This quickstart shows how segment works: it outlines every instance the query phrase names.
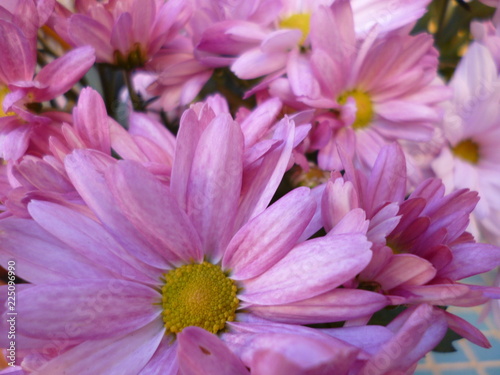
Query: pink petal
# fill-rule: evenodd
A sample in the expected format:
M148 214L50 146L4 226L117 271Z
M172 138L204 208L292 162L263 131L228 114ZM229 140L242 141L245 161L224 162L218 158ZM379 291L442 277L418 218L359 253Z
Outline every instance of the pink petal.
M174 375L178 374L178 361L177 356L178 346L177 342L171 342L171 336L164 335L156 351L147 364L137 375L156 375L160 374L165 375Z
M451 329L463 337L475 344L484 348L491 348L491 344L481 331L475 327L465 320L456 315L450 313L445 311L444 313L446 318L447 323L450 329Z
M162 274L158 271L154 272L150 269L138 270L138 260L134 258L113 239L97 222L78 212L51 202L33 201L28 206L29 211L35 221L39 223L41 227L64 243L76 253L86 258L96 265L112 271L114 275L145 283L153 284L157 283L158 277Z
M245 143L245 147L247 148L251 147L261 140L273 123L282 107L281 101L277 98L271 98L256 107L241 123L241 128L244 135Z
M123 212L134 226L140 231L158 253L164 252L167 258L177 258L187 262L192 261L198 262L202 260L201 243L197 233L187 216L178 206L176 201L169 193L168 188L142 166L134 162L126 161L119 161L116 166L110 169L106 176L110 187Z
M393 338L379 348L378 352L370 358L360 372L362 375L391 373L391 370L403 372L407 371L437 345L443 337L446 332L447 327L443 311L424 304L408 309L402 313L387 326L396 333Z
M291 250L314 214L315 205L311 198L309 188L298 188L289 193L268 208L262 213L250 221L237 232L229 244L222 262L223 267L231 269L231 278L238 280L253 278L261 274L271 267Z
M387 306L390 302L385 296L375 293L362 290L348 289L334 289L334 290L318 296L286 305L281 305L261 306L257 305L248 307L250 312L266 319L291 324L307 324L331 322L348 320L368 316Z
M462 243L464 244L453 245L451 248L453 255L453 260L447 267L440 271L440 276L448 278L452 280L459 280L464 278L482 273L487 272L496 267L500 266L500 248L492 245L481 243Z
M436 274L436 270L430 262L417 256L410 254L400 254L392 256L388 262L381 271L376 280L381 284L382 288L387 291L396 287L403 287L410 285L422 285L433 279Z
M89 46L74 49L43 67L37 75L35 80L48 87L34 92L34 101L41 102L50 100L67 91L86 74L95 61L95 52L93 48Z
M110 43L110 36L111 32L103 25L97 21L87 16L80 14L75 14L70 17L68 24L69 35L73 43L79 46L83 46L90 45L95 48L95 51L97 62L104 62L112 64L114 63L113 48Z
M249 374L249 372L240 360L227 347L218 337L199 327L186 327L177 337L179 345L178 356L180 372L184 375L216 374L221 375L240 375Z
M232 229L241 190L243 142L243 137L238 124L231 119L230 115L220 114L208 126L201 136L193 158L193 163L187 191L187 211L189 216L200 236L205 254L210 257L216 262L220 259L232 233Z
M252 373L261 374L274 374L278 375L295 374L345 374L354 364L359 350L352 346L333 339L328 340L287 333L265 333L252 336L248 343L243 347L241 356L247 366L251 368Z
M365 202L367 213L367 217L371 218L374 214L376 209L385 203L398 202L402 202L406 193L406 167L405 158L402 150L398 144L394 143L393 144L383 147L378 156L372 170L366 191L365 198Z
M175 162L173 165L171 179L171 189L172 193L176 198L180 207L186 210L187 198L187 190L189 178L191 172L193 160L193 156L204 128L202 125L202 120L210 121L215 118L214 112L210 109L206 107L200 117L200 121L194 110L190 109L186 110L181 117L179 131L177 135L176 149L174 158Z
M369 263L372 254L370 250L371 243L367 241L365 236L358 234L343 234L313 239L298 245L283 258L265 273L251 280L246 280L243 284L243 291L240 296L241 300L251 303L268 305L289 303L316 296L332 289L340 285L356 275Z
M134 375L139 374L141 370L148 362L157 348L164 335L164 330L160 319L144 327L124 336L95 341L96 340L87 341L73 348L52 360L37 371L38 375L70 374L89 375L101 374L116 375Z
M132 23L132 17L129 12L125 12L120 14L113 27L110 41L111 45L115 51L119 51L125 59L127 58L131 48L133 46Z
M260 161L257 162L252 166L246 169L243 178L243 186L242 197L238 211L238 215L235 221L235 228L238 229L246 222L260 213L268 206L280 183L287 168L292 152L295 134L295 128L294 123L286 117L277 124L275 135L273 138L283 140L282 145L274 149Z
M117 161L106 155L96 151L84 150L75 150L72 154L68 155L65 160L65 165L67 173L73 184L86 203L95 213L99 218L109 233L125 248L135 257L148 264L161 269L169 269L168 262L147 243L142 236L126 218L122 212L120 211L105 179L104 174L107 169Z
M19 293L19 300L26 303L20 302L16 307L17 313L23 316L23 324L18 327L19 332L29 337L51 339L90 339L107 338L115 335L129 333L144 326L159 317L161 313L161 307L155 305L161 300L161 295L152 288L133 282L115 279L102 279L100 280L68 280L60 284L52 284L40 285Z
M0 19L0 33L3 37L0 40L0 49L2 53L0 56L0 80L3 84L18 81L31 81L34 74L36 62L36 52L22 32L15 24Z
M351 182L346 181L342 178L338 178L333 181L328 181L322 199L322 217L326 232L328 232L336 225L340 222L344 216L353 209L358 207L358 196Z
M10 259L17 259L16 273L21 277L33 283L39 283L63 281L74 279L97 279L113 277L111 272L86 258L74 252L67 246L44 230L32 220L14 218L0 219L0 235L2 246L2 252L0 252L0 259L4 267Z
M241 54L239 58L232 64L231 69L236 76L241 79L251 79L256 78L273 73L286 65L288 54L281 52L276 52L269 54L262 52L259 48L255 48Z
M90 88L84 88L80 93L77 107L74 108L73 113L74 125L80 137L85 141L87 146L98 150L108 154L110 153L110 142L109 121L104 102L100 95L94 90Z

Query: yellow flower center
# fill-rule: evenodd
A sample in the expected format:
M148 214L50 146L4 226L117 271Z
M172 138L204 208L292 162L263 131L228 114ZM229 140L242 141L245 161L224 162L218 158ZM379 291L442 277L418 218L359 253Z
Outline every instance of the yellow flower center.
M454 147L452 149L453 154L460 158L473 164L477 164L479 160L479 145L471 139L467 139L460 142Z
M302 45L308 36L310 31L310 24L311 14L307 13L300 13L298 14L294 14L282 20L281 20L279 24L280 28L295 29L299 29L302 33L302 37L299 42L300 45Z
M0 117L10 116L16 114L13 112L9 112L5 113L2 106L5 96L10 92L8 88L6 86L0 85Z
M199 264L184 265L165 274L166 281L162 289L163 320L168 333L179 333L187 326L198 326L212 333L216 333L224 329L226 322L234 320L239 301L237 297L237 285L217 266L207 262Z
M340 95L337 100L339 104L343 105L347 103L347 98L352 97L355 101L357 109L356 116L353 126L354 129L359 129L366 128L370 124L372 120L374 115L373 104L370 97L367 93L355 89L353 90L347 91Z

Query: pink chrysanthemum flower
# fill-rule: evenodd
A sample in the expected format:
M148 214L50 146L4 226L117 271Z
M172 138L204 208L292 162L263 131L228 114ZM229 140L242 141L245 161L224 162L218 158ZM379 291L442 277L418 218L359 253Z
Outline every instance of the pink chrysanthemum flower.
M327 170L342 169L337 149L338 144L357 157L364 168L371 168L382 146L396 140L426 141L431 138L434 128L442 116L437 104L447 98L447 88L437 81L437 52L433 47L432 36L427 34L410 36L401 31L380 35L377 29L372 29L366 39L359 41L356 37L352 11L349 0L334 2L330 8L324 7L313 15L311 26L311 51L300 55L293 65L288 67L288 76L269 83L270 91L275 95L289 97L294 96L295 100L321 110L316 118L317 126L311 134L315 144L314 149L319 149L318 160L320 167Z
M286 307L297 323L322 322L369 314L387 303L385 296L354 289L351 294L335 288L353 277L367 265L371 257L370 244L359 228L364 226L364 217L344 221L335 234L300 242L315 213L315 204L307 188L295 189L266 209L270 199L268 182L260 179L247 183L243 174L244 140L239 126L226 114L221 114L204 123L184 121L180 130L169 188L137 162L116 160L96 150L77 150L65 158L66 172L86 206L67 206L48 201L32 200L27 207L33 219L6 218L0 221L2 240L2 264L12 257L17 259L17 273L34 283L19 291L19 304L17 311L23 322L18 324L19 348L34 349L24 360L33 367L37 351L57 338L66 344L62 354L38 368L38 374L71 373L118 373L131 374L165 371L169 368L194 369L202 363L192 358L218 358L212 370L227 368L221 357L230 362L233 373L246 373L246 369L212 333L222 333L234 319L252 328L251 319L240 318L239 311L247 311L251 316L264 315L272 321L274 307ZM286 314L277 313L277 321L286 319ZM253 170L263 172L262 165L254 165ZM290 158L291 146L284 163ZM194 110L185 116L195 116Z
M491 242L500 244L500 229L497 224L500 217L500 172L497 167L500 162L500 153L497 146L500 141L500 113L499 109L500 97L500 81L495 63L491 54L486 47L478 43L473 43L459 65L450 83L453 93L453 97L448 106L443 126L443 130L446 146L432 164L433 169L437 176L443 179L448 191L464 188L476 190L481 198L474 212L475 225L474 230Z
M69 43L75 46L92 46L96 52L97 61L114 65L127 69L141 67L155 54L159 51L163 44L175 37L184 24L190 17L191 10L188 2L178 0L165 2L156 0L126 0L102 2L95 0L88 1L77 1L76 6L76 11L74 15L59 4L52 18L52 24L56 31Z
M479 305L487 301L489 297L500 298L500 289L474 286L457 281L493 269L500 264L500 248L488 244L476 243L471 235L465 231L469 222L469 216L478 201L477 194L464 189L445 196L443 183L436 179L430 179L423 182L405 199L406 189L406 175L404 155L399 147L392 145L383 148L369 177L357 170L345 158L346 172L343 177L334 176L327 186L323 200L323 215L326 229L330 230L340 219L362 208L370 222L366 237L372 242L373 257L368 267L361 272L353 282L353 287L381 292L391 298L393 304L429 303L435 305L447 305L470 306ZM454 315L445 313L449 326L476 344L487 347L489 343L479 330Z
M26 37L22 29L12 22L0 20L0 34L11 36L8 38L0 38L0 48L3 52L0 56L0 99L2 106L0 113L0 157L9 160L15 160L22 156L28 147L29 140L35 127L48 124L53 121L40 112L42 108L41 103L53 99L69 90L88 70L95 61L94 50L90 47L77 48L54 60L45 66L35 75L36 61L36 50L31 39Z
M311 20L314 14L322 11L321 6L329 6L335 1L329 0L297 1L254 1L251 6L236 2L196 0L198 6L193 18L193 26L196 36L198 57L204 62L213 66L231 66L231 70L241 79L250 79L287 71L291 65L299 63L299 50L311 48L310 36ZM410 24L424 14L429 0L421 0L409 2L400 2L388 5L386 1L374 0L363 1L353 0L354 20L357 35L362 38L376 24L384 33Z

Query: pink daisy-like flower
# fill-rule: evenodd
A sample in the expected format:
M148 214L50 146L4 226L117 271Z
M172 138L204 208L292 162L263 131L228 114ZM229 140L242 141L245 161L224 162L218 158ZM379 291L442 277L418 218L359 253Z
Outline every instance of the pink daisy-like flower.
M222 113L200 129L185 121L179 135L184 140L178 144L169 188L137 162L117 161L96 150L77 150L65 158L65 167L70 180L87 206L76 209L51 202L32 200L27 207L33 219L6 218L0 222L2 241L2 264L15 257L17 263L17 273L34 284L18 291L19 305L16 310L23 321L18 324L19 348L33 351L25 356L24 363L41 374L68 373L99 373L142 374L174 371L179 366L193 372L202 363L195 358L224 358L229 364L220 361L212 362L213 370L231 368L232 373L246 373L246 369L212 333L221 333L233 319L239 322L240 310L255 316L263 313L272 321L272 307L300 305L294 319L300 323L313 323L369 314L387 303L386 297L370 292L353 290L351 296L335 288L353 277L367 265L371 257L370 244L359 228L363 226L364 218L347 219L335 234L302 242L299 241L315 213L315 204L307 188L296 189L267 208L249 207L243 202L262 202L254 196L266 196L267 181L245 189L253 198L240 199L243 179L243 137L239 125ZM60 355L40 365L36 360L53 340L61 340L65 346ZM342 295L350 305L339 304ZM245 220L238 219L239 211L243 211Z
M188 2L178 0L165 2L156 0L127 0L103 2L95 0L89 1L77 1L76 6L77 13L73 14L59 4L51 20L54 28L69 43L75 46L91 46L95 49L97 61L111 64L127 69L141 67L160 50L164 43L175 37L190 16L191 10Z
M404 155L396 144L383 148L370 175L366 175L355 169L345 158L346 170L344 177L334 176L325 190L322 213L327 231L347 214L363 208L370 222L366 236L372 243L373 258L369 265L353 281L353 287L381 292L388 296L394 305L402 304L425 303L441 305L475 306L485 302L491 297L500 299L500 289L472 286L457 281L474 275L489 271L500 264L500 248L488 244L476 243L471 235L465 231L469 222L469 216L478 200L476 193L464 189L444 196L444 186L438 179L430 179L423 182L405 199L406 189L406 175ZM477 344L485 347L489 346L487 339L473 326L464 322L452 314L445 313L450 327Z
M25 36L23 30L14 23L0 19L0 33L9 37L0 39L0 48L3 52L0 56L0 97L2 108L0 115L0 157L9 160L15 160L22 156L27 149L33 130L36 126L49 124L52 120L41 113L43 102L48 101L66 92L85 74L95 61L94 50L90 47L77 48L54 60L45 66L35 75L36 61L36 50L31 39Z
M318 160L319 166L326 170L342 170L342 165L338 155L337 144L346 150L357 157L364 168L371 168L382 146L396 140L424 141L430 139L437 124L441 118L441 112L437 105L447 97L448 88L437 81L437 52L433 47L432 36L427 34L411 36L401 31L389 33L381 36L375 27L362 42L356 38L352 9L349 1L334 2L330 8L324 7L313 15L311 26L311 51L301 54L288 69L288 78L280 78L270 83L270 91L277 96L294 97L298 101L320 110L316 120L317 125L311 134L314 144L313 149L319 149Z
M500 161L500 153L497 146L500 141L500 113L499 109L500 97L500 81L495 63L491 54L486 47L478 43L473 43L460 63L450 83L453 93L453 97L448 106L443 127L443 133L446 144L441 153L432 164L433 169L437 176L442 178L448 191L465 188L476 190L481 198L474 212L475 231L489 241L500 245L500 229L497 224L500 217L500 172L498 168Z

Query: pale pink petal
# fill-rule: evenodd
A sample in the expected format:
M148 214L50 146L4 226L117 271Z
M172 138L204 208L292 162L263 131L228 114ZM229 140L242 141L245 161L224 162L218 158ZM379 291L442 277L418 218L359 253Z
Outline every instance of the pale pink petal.
M292 191L276 202L259 215L250 221L237 232L229 244L222 262L223 267L231 270L231 278L238 280L253 278L263 273L277 262L291 250L314 214L315 205L311 198L309 188L299 188Z
M458 280L481 273L487 272L496 267L500 266L500 248L492 245L481 243L462 243L464 244L453 245L451 248L453 255L453 260L448 266L441 270L439 275L453 280Z
M199 121L197 113L192 109L189 109L184 112L180 120L180 125L176 144L175 157L175 162L172 169L171 182L170 184L172 193L176 198L180 207L186 210L187 198L187 189L189 178L191 172L193 160L193 156L204 128L202 125L202 121L214 120L215 115L211 109L205 107Z
M243 136L238 124L227 114L220 114L210 123L201 136L193 158L193 164L187 189L187 212L201 239L204 253L216 262L220 259L232 233L234 218L239 200L242 181L242 170Z
M12 259L16 259L16 274L33 283L55 282L59 281L63 282L73 279L96 279L114 277L109 270L94 263L85 257L72 251L70 247L66 245L45 231L32 220L14 218L0 219L0 235L2 246L0 257L3 267Z
M84 150L75 150L72 154L68 155L65 160L65 165L67 173L73 184L86 203L95 213L99 217L107 231L125 248L135 257L148 264L163 269L169 269L167 260L154 250L127 219L117 206L114 198L109 188L104 175L105 171L112 165L116 163L116 160L106 155L96 151Z
M93 48L89 46L74 49L43 67L37 75L35 80L48 87L34 92L34 100L40 102L52 99L66 92L80 79L86 74L95 61L95 52Z
M380 294L362 290L350 289L335 289L330 292L311 298L286 305L277 305L265 306L255 305L247 308L250 312L266 319L291 324L306 324L321 323L350 320L370 315L382 309L390 303L389 299Z
M40 285L19 293L19 300L23 301L16 306L16 312L23 317L23 324L18 327L19 332L33 338L57 339L98 339L132 332L146 325L159 317L162 309L156 305L161 299L161 295L153 289L144 285L129 281L114 279L102 279L100 280L68 280L60 284L50 284Z
M390 258L387 264L386 264L377 278L377 282L381 284L382 288L387 291L396 287L404 287L410 285L422 285L433 279L436 274L436 270L431 263L426 260L412 254L397 254Z
M282 107L281 101L277 98L271 98L256 107L241 123L241 129L244 135L245 143L245 148L251 147L264 136L278 115L278 114Z
M152 247L156 249L158 253L165 253L166 258L173 258L172 253L178 258L186 262L193 261L199 262L204 258L201 249L201 243L197 233L184 211L180 209L166 186L139 164L128 161L119 161L115 167L111 168L107 174L107 179L112 192L123 212L134 226L147 238Z
M394 337L380 347L377 353L372 356L363 367L359 373L363 375L380 374L387 374L393 371L399 371L404 372L408 370L436 346L445 335L447 327L446 321L442 310L423 304L408 309L391 322L387 327L395 333Z
M276 52L269 54L263 52L259 49L255 48L244 53L231 65L231 69L236 76L241 79L251 79L256 78L273 73L286 65L288 54L284 53Z
M87 341L73 348L52 360L37 371L37 375L71 374L88 375L104 374L109 375L134 375L139 374L141 370L148 362L153 355L164 335L164 328L162 329L161 319L157 319L159 320L124 336L95 341L96 340Z
M275 135L273 138L283 140L282 145L274 149L260 161L246 169L243 178L243 184L242 197L238 211L238 215L235 221L235 229L239 229L244 223L259 214L267 207L275 193L280 183L287 168L292 152L295 134L295 124L286 117L277 124Z
M119 51L126 60L133 44L132 25L132 17L129 12L125 12L120 14L113 27L110 40L110 43L114 51Z
M243 364L227 347L218 337L199 327L187 327L177 336L178 342L178 359L180 372L184 375L219 374L222 375L244 375L250 373Z
M90 88L84 88L80 93L77 106L73 110L74 125L77 130L80 137L88 144L86 145L108 154L110 153L110 145L109 122L104 102L100 95L94 90Z
M80 14L75 14L70 17L68 24L69 35L73 43L79 46L85 46L90 45L95 48L96 57L98 62L104 62L112 64L114 63L113 48L110 43L110 31L103 25L97 21L87 16Z
M179 369L177 355L178 346L177 342L171 342L171 336L164 335L156 351L147 364L137 375L177 375Z
M136 268L140 262L119 245L97 222L74 210L51 202L33 201L28 206L29 211L35 221L39 223L41 227L64 243L76 253L88 259L94 264L111 271L118 277L123 277L132 280L152 284L156 284L160 274L159 270L155 272L151 269L143 270Z
M491 348L491 344L481 331L475 327L465 320L456 315L450 313L445 311L445 315L447 323L450 329L451 329L463 337L475 344L484 348Z
M278 375L293 374L346 374L350 367L354 365L359 349L338 340L310 337L298 334L265 332L265 333L249 336L250 340L244 346L240 355L247 366L251 368L252 373L261 374L274 374Z
M348 212L359 206L357 193L352 183L341 178L338 178L333 181L329 180L322 198L322 217L326 232L328 232L336 225L337 225Z
M356 275L369 263L372 255L370 248L371 244L367 241L365 236L358 234L343 234L313 239L298 245L276 264L265 273L251 280L246 280L243 284L243 290L239 297L244 301L251 303L267 305L288 303L316 296L334 288L340 285Z
M0 49L2 52L0 56L0 80L3 84L18 81L31 81L35 70L36 62L36 50L31 45L29 41L23 34L21 30L14 24L0 19L0 34L3 36L0 39Z

